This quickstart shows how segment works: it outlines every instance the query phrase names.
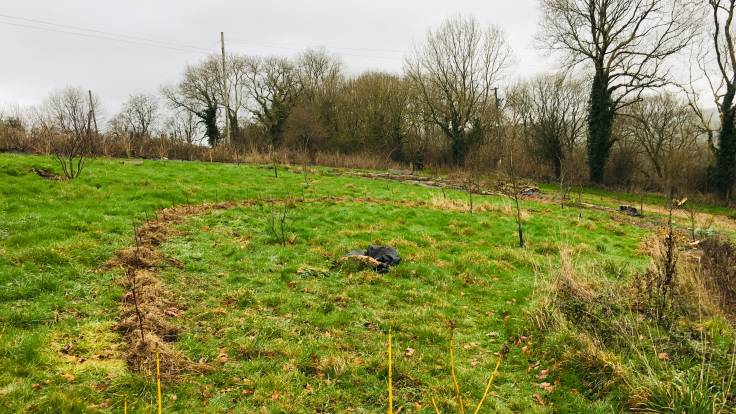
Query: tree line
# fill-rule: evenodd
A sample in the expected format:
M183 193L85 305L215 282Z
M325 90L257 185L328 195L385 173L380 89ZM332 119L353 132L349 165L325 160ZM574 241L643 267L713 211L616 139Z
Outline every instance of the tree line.
M320 153L358 155L404 165L499 170L514 157L517 171L531 177L663 190L676 186L711 193L730 201L736 176L736 51L732 37L735 0L686 1L682 0L541 0L542 16L537 44L561 58L561 71L511 82L514 56L502 29L482 24L474 17L454 16L428 31L426 38L407 55L403 73L366 72L355 76L348 75L340 59L322 49L311 49L294 58L238 55L213 55L186 67L181 80L162 88L159 94L133 94L99 131L93 124L99 111L99 98L80 89L70 88L52 94L44 104L24 116L6 117L0 125L5 149L18 147L23 138L52 153L53 136L97 137L96 152L106 155L181 157L174 147L202 155L202 148L261 154L296 153L315 163ZM684 82L673 67L688 58L690 79ZM696 89L697 79L710 86L707 95ZM713 111L704 110L703 102L713 101Z

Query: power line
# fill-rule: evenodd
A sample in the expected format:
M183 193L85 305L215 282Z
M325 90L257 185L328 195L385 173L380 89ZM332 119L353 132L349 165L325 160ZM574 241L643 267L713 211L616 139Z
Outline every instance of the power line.
M161 48L184 52L210 53L214 50L186 44L164 41L143 37L111 32L78 26L58 23L42 20L9 15L0 13L0 18L9 19L27 23L20 23L0 20L0 25L4 25L71 35L90 38L115 41L130 44ZM230 42L245 45L262 48L297 51L301 51L311 46L291 44L262 44L235 39ZM341 52L337 54L344 56L387 60L396 61L402 58L398 56L382 56ZM329 47L328 50L338 50L393 53L398 54L403 52L397 50L381 49L353 48Z
M10 19L15 20L44 25L53 27L46 27L35 25L10 22L0 20L0 24L12 26L67 34L100 39L111 40L139 45L143 45L181 51L210 53L212 50L195 46L165 41L161 41L153 39L110 32L70 25L54 23L35 19L30 19L8 15L0 14L0 18ZM55 29L54 27L65 29L72 29L68 30Z

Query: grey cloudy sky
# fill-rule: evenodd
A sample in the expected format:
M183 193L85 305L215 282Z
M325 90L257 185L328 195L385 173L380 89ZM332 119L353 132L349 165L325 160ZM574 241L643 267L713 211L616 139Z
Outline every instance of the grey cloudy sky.
M539 17L538 0L369 0L308 0L251 1L135 0L118 1L86 0L3 0L0 4L0 36L3 40L3 62L0 66L0 105L16 104L31 105L40 103L50 91L69 85L92 89L100 96L108 116L132 93L158 91L161 85L176 81L181 75L186 64L196 62L209 53L219 53L219 31L225 31L228 51L248 54L292 56L309 47L325 46L332 53L341 56L349 72L356 73L369 69L401 72L404 56L413 43L422 40L428 28L438 25L446 17L455 14L473 15L482 22L496 25L505 30L518 62L510 77L524 76L552 69L553 62L534 49L533 40ZM165 43L153 43L131 38L129 42L113 40L106 33L121 34ZM79 29L94 29L100 32L79 31Z

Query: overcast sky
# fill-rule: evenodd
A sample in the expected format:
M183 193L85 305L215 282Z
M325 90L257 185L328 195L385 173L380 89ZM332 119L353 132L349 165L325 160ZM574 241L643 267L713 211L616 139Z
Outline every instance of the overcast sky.
M40 103L50 91L70 85L91 89L98 94L109 117L129 94L141 92L157 92L162 84L178 81L187 63L195 63L209 53L219 53L219 33L224 30L228 51L248 54L292 56L307 48L321 46L342 58L350 74L370 69L400 72L405 54L414 42L421 41L429 28L438 25L445 18L454 14L472 15L482 22L497 25L505 31L516 56L517 64L510 77L524 76L553 69L553 62L534 49L533 39L539 19L538 0L360 0L199 1L189 0L128 0L124 1L78 0L3 0L0 4L0 37L3 41L0 69L0 105L16 104L29 105ZM109 33L130 36L127 41L113 40Z

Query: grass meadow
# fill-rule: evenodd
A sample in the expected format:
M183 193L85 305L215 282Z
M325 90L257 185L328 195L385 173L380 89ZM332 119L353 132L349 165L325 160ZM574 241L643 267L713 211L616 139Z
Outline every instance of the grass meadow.
M278 177L266 166L191 162L93 159L80 178L70 181L44 180L31 171L33 167L55 168L53 158L0 154L0 412L124 412L156 413L156 378L134 370L126 361L127 342L117 329L125 290L122 270L105 264L134 243L134 229L173 206L248 200L226 209L204 210L176 221L158 249L163 258L151 270L177 306L167 320L178 332L167 345L183 359L207 368L182 371L165 378L162 384L163 412L373 413L387 412L387 333L393 336L393 412L434 412L432 398L441 412L460 412L449 364L449 340L453 332L456 375L466 412L473 412L500 357L500 370L482 412L536 412L605 413L625 409L616 393L587 394L585 369L566 369L558 363L560 354L547 349L529 320L547 274L560 265L560 251L567 251L579 270L594 266L612 280L627 280L646 270L652 261L642 246L653 233L653 225L641 225L610 211L569 207L539 199L524 199L522 205L527 248L519 249L512 201L498 196L476 196L474 214L467 212L466 193L352 176L347 171L316 167L305 178L300 168L282 169ZM344 253L372 244L395 246L404 261L385 275L337 261ZM583 193L585 201L614 205L619 198L597 191ZM278 240L283 213L284 240ZM557 351L568 343L557 341Z

